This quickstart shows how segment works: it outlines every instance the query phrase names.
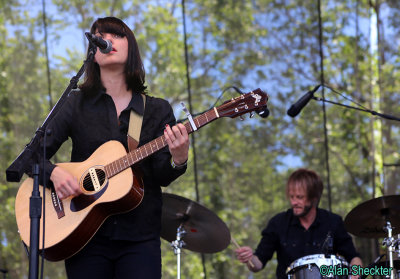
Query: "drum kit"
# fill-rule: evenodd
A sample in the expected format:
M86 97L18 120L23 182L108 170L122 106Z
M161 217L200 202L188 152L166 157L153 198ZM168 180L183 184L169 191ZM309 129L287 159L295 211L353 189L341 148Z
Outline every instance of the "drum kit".
M181 249L184 248L195 252L206 253L215 253L224 250L229 244L231 240L230 231L224 222L214 213L200 204L183 197L168 193L162 193L163 200L161 237L170 242L175 254L177 257L177 278L180 279L180 259Z
M325 270L325 275L321 270L322 266L329 267L334 267L338 268L337 270L344 268L348 268L348 264L345 259L339 256L331 255L319 254L315 254L300 258L295 261L288 267L287 272L289 279L310 279L333 278L348 278L348 276L333 276L333 272L331 273L327 270ZM338 274L341 272L337 272L334 274Z
M180 196L168 193L163 193L162 224L161 237L171 243L172 247L177 258L177 278L180 279L180 256L182 248L201 253L214 253L224 250L229 244L231 240L230 231L224 222L213 212L198 203ZM383 238L382 244L387 250L387 261L381 261L382 255L367 267L392 268L387 278L400 279L400 260L394 259L395 254L400 259L400 194L372 199L358 205L346 216L344 223L348 232L358 237L373 238ZM340 279L349 278L349 274L340 274L341 270L350 268L349 263L343 258L337 255L315 254L299 258L290 265L287 270L288 279L312 279L331 278ZM325 275L321 273L321 267L336 267L335 272Z
M400 195L392 195L372 199L358 205L347 215L344 221L345 226L348 232L358 237L373 238L383 238L382 245L387 249L387 261L380 261L384 255L377 258L372 264L368 265L368 268L391 268L390 273L386 276L376 276L383 278L399 279L400 265L400 260L394 260L395 254L400 259ZM334 255L317 254L300 258L292 263L287 270L288 279L302 279L333 278L337 279L342 278L349 278L349 274L337 272L349 267L345 259ZM337 267L335 272L325 276L321 273L321 266L328 267ZM367 276L361 276L362 279Z
M354 235L361 237L372 238L383 238L382 245L386 248L388 261L372 263L375 265L390 268L391 268L390 278L398 278L398 270L399 272L398 261L393 260L396 253L399 258L400 256L400 195L391 195L372 199L360 204L347 215L345 219L345 225L347 230Z

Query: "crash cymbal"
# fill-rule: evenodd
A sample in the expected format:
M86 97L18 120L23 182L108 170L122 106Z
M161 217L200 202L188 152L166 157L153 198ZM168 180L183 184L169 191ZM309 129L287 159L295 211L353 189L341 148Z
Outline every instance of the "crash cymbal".
M392 228L392 235L400 233L400 195L392 195L390 196L384 196L372 199L360 204L350 211L350 212L346 217L344 221L346 229L354 235L362 237L375 238L387 237L388 233L384 229L388 220L391 224Z
M183 248L193 251L203 253L213 253L218 252L226 248L230 242L230 233L228 228L224 222L213 212L198 203L177 195L167 193L163 193L162 222L161 237L170 242L176 240L177 228L182 224L186 232L186 234L182 238L186 245Z

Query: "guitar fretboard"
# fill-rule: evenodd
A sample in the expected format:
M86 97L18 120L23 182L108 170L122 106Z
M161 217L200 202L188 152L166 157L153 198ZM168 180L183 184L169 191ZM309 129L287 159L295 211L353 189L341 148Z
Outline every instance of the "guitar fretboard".
M130 152L126 155L110 163L105 166L105 170L107 178L111 178L122 171L146 158L167 145L164 135L163 135ZM193 119L193 121L197 129L202 127L216 119L220 117L219 116L216 107L206 112ZM184 125L189 134L195 131L192 127L188 121Z

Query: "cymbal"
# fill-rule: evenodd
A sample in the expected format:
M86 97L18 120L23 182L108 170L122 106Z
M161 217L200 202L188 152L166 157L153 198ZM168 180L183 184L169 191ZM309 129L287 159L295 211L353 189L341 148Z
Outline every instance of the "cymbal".
M203 253L213 253L218 252L226 248L229 244L231 239L229 230L225 223L214 213L200 204L183 197L168 193L163 193L162 196L163 200L161 237L170 242L176 240L177 230L181 223L186 233L181 239L187 244L182 247L192 251Z
M369 238L376 238L387 237L388 235L384 228L388 220L391 224L392 230L392 235L400 233L400 195L391 195L389 196L383 196L369 200L360 204L350 211L350 213L345 217L344 223L347 230L354 235Z

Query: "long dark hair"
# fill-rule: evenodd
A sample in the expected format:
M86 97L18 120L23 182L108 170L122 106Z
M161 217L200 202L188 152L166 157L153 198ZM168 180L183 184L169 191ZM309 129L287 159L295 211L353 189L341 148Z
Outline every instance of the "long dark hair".
M137 42L133 33L129 27L120 19L113 17L105 17L103 18L98 18L93 24L90 31L93 35L97 32L102 33L109 33L119 35L123 37L127 37L128 43L128 56L124 72L127 86L127 90L132 90L133 93L145 93L146 86L144 85L145 81L145 70L141 59ZM81 90L94 93L101 89L104 89L100 77L100 69L98 64L92 61L91 63L88 63L85 73L84 83L79 86Z

